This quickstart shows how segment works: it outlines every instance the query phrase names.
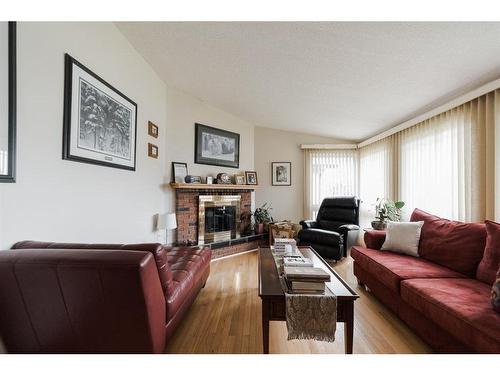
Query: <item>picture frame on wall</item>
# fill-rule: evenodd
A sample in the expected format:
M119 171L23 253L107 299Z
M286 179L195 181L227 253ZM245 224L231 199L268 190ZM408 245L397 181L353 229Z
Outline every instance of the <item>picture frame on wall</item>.
M272 162L272 186L291 186L291 162Z
M137 104L68 54L65 54L64 122L63 129L63 159L135 171L136 167L137 108Z
M16 98L16 39L16 22L6 22L2 21L0 24L0 80L1 84L0 103L0 183L14 183L16 180Z
M240 142L240 135L236 133L220 129L197 123L195 123L195 163L224 167L239 168Z
M158 138L159 133L159 129L157 125L150 121L148 121L148 135L149 135L155 138Z
M179 162L172 162L172 182L177 183L183 183L185 182L185 178L188 174L187 163Z
M248 185L258 185L257 172L253 171L245 171L245 177L247 186Z
M155 144L148 143L148 155L149 157L157 159L159 156L159 151L158 146L154 145Z

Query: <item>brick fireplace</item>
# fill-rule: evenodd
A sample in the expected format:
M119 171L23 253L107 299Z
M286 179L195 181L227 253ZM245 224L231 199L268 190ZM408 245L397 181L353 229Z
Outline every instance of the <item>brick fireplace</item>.
M263 235L254 235L251 226L251 192L252 188L226 189L222 186L214 186L198 184L171 184L176 193L177 239L177 244L184 244L209 246L212 250L212 258L217 258L242 252L258 247L259 242L263 239ZM200 196L202 203L213 200L219 202L218 207L222 207L225 212L229 204L219 203L232 196L232 204L235 208L231 215L238 215L234 219L238 228L229 228L233 231L225 229L220 231L226 233L224 237L211 236L207 237L203 232L200 237ZM202 231L206 223L201 223ZM237 208L235 202L239 202ZM223 215L219 211L219 216Z

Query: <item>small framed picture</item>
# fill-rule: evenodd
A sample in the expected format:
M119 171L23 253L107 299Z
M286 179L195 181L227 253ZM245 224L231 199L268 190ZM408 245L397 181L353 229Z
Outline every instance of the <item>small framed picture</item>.
M243 175L235 175L235 184L240 185L245 185L246 183L245 176Z
M158 130L159 132L158 126L153 123L150 121L148 121L148 135L149 135L155 138L158 138Z
M272 162L272 186L291 186L291 162Z
M213 176L207 176L206 179L206 184L213 184Z
M185 178L188 174L187 163L177 162L172 162L172 182L179 183L183 183L185 182Z
M246 184L249 185L258 185L257 173L254 171L245 171Z
M153 144L149 143L148 144L148 156L157 159L159 155L158 148L159 147Z

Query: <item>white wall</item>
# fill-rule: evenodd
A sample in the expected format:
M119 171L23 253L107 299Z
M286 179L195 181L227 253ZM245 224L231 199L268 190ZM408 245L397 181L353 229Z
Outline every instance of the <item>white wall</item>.
M245 170L254 170L254 128L252 124L211 106L198 99L174 89L168 88L167 93L167 147L165 151L167 160L165 183L169 183L171 179L171 162L186 162L188 166L188 173L192 175L200 175L204 177L208 175L216 176L219 172L225 172L231 176L237 173L242 175ZM240 134L240 163L239 168L230 168L198 164L194 164L195 140L195 122L234 132ZM166 187L165 191L169 194L168 205L168 210L174 211L175 205L174 195L170 188Z
M303 157L303 153L299 146L303 144L327 143L325 144L346 143L332 138L278 130L261 127L255 127L255 167L258 174L258 178L260 186L256 192L256 200L255 204L257 207L267 202L271 203L273 208L272 212L274 220L291 220L298 223L303 217L303 197L304 185L303 178L304 172ZM271 162L291 162L291 186L272 186L271 175Z
M5 249L17 241L27 239L81 242L140 242L158 240L153 230L153 215L173 208L173 192L165 184L170 182L171 161L188 161L190 173L204 175L221 171L233 174L235 169L194 165L194 121L241 133L241 169L253 169L253 125L207 105L194 98L167 87L112 23L18 23L18 99L17 184L0 184L0 248ZM62 160L62 129L64 77L64 55L66 51L138 104L137 168L135 172ZM156 140L146 134L148 119L159 125L160 138ZM147 142L158 143L160 159L147 158Z

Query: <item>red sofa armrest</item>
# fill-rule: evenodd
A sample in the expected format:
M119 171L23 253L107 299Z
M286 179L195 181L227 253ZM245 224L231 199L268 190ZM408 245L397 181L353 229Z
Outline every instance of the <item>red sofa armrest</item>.
M166 304L153 255L149 252L120 250L107 250L20 249L0 251L0 329L0 333L8 352L17 353L161 353L165 348Z
M364 236L364 241L367 248L369 248L379 250L382 246L385 240L386 235L386 231L376 230L366 230Z

